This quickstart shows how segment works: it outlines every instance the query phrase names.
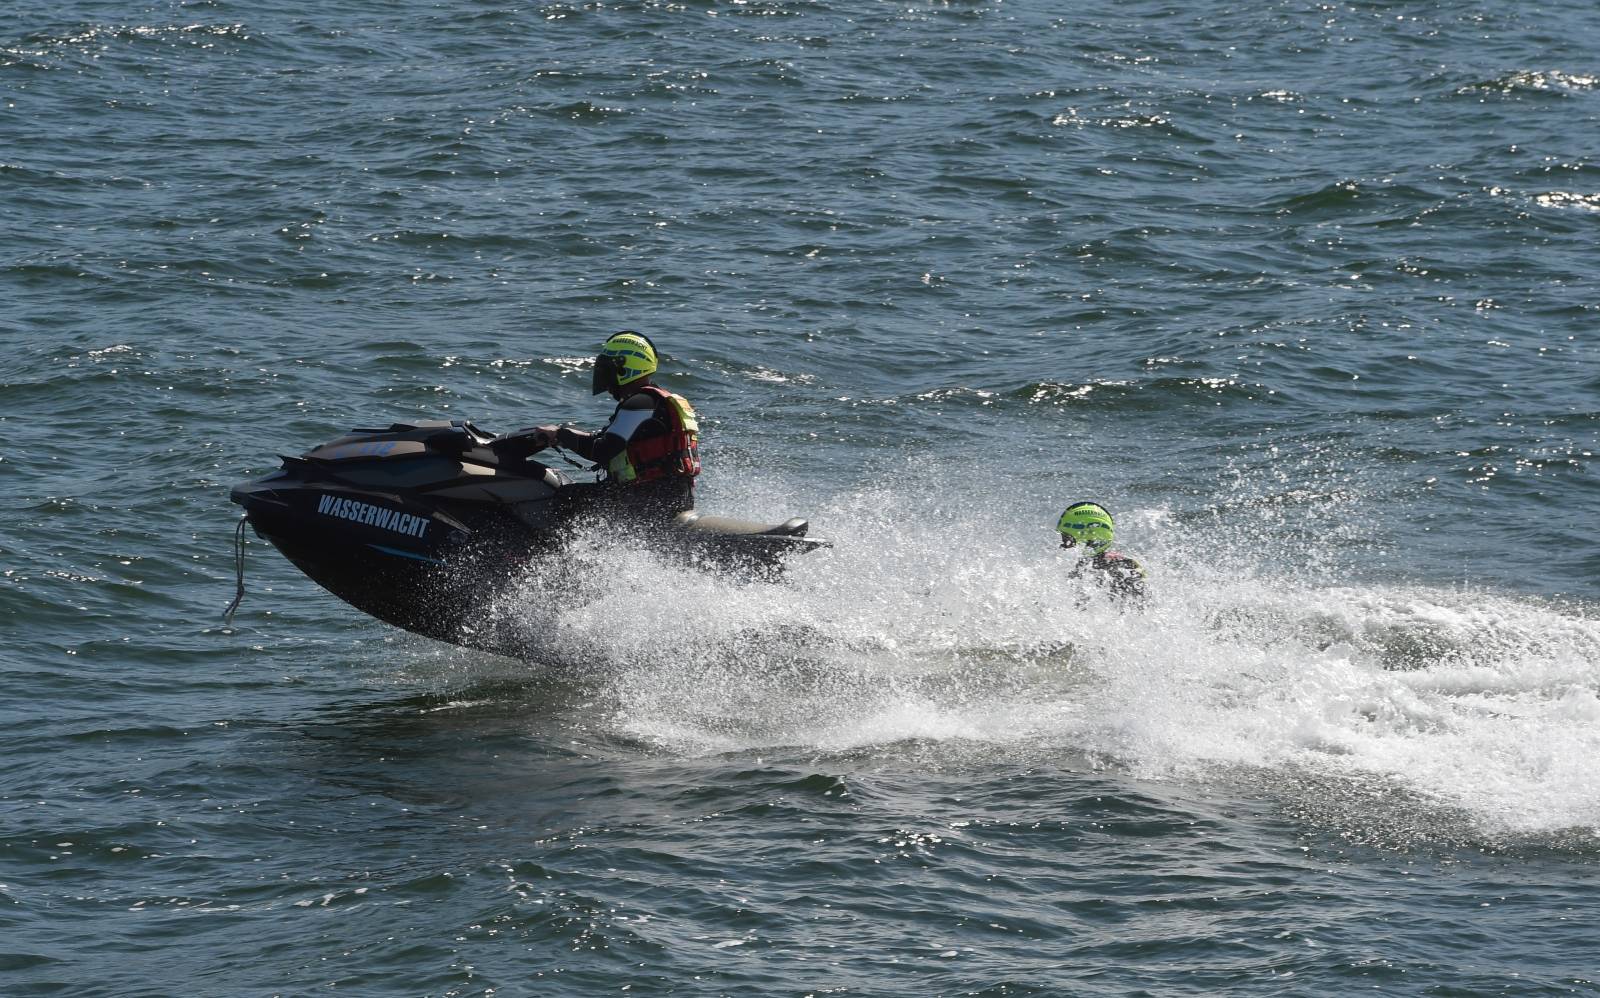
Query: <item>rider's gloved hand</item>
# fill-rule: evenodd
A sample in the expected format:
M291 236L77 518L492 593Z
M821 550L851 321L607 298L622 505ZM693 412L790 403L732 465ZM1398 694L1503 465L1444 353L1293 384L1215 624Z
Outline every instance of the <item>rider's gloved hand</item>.
M503 439L515 439L524 446L536 450L555 445L557 441L557 427L553 425L543 425L532 427L522 428L510 434L506 434Z

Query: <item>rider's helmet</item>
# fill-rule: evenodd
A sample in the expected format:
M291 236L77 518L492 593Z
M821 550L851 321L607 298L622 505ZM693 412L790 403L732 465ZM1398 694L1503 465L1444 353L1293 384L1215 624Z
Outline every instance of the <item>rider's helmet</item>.
M1061 515L1055 528L1062 536L1062 546L1068 548L1081 544L1096 553L1107 551L1113 542L1114 528L1112 517L1104 507L1096 503L1084 501L1071 504Z
M657 352L649 338L635 331L625 330L612 335L605 341L595 361L592 382L592 395L608 392L647 377L657 370Z

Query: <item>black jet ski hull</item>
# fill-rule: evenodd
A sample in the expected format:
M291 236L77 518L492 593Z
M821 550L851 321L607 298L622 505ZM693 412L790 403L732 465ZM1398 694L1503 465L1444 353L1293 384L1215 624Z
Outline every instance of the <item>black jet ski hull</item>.
M439 640L453 641L472 602L472 587L491 583L491 555L468 556L469 533L435 513L388 497L367 496L324 487L288 485L270 480L240 484L231 492L257 535L271 544L309 578L348 604L385 622ZM454 591L453 580L469 587L466 593ZM372 514L371 509L383 510L390 515Z
M230 498L243 507L248 523L303 573L343 601L387 623L438 640L515 654L515 638L497 632L484 609L538 558L556 556L573 515L554 499L567 479L526 459L509 460L489 443L494 440L466 424L426 423L357 432L297 457L286 457L280 471L233 487ZM618 533L693 565L767 579L780 573L784 558L827 545L807 536L803 519L770 526L689 512L670 521Z

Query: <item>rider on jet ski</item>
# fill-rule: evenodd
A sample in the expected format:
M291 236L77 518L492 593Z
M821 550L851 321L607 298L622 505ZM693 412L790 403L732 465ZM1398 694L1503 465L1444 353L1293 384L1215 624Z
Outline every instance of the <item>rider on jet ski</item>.
M594 362L592 394L608 393L618 403L607 425L593 434L567 426L539 425L529 434L535 447L561 446L600 466L605 478L599 483L578 483L563 488L566 501L611 508L610 512L643 515L651 519L671 517L694 508L693 483L701 468L697 448L698 423L694 410L685 399L652 383L651 378L659 366L654 342L639 332L624 330L607 338Z

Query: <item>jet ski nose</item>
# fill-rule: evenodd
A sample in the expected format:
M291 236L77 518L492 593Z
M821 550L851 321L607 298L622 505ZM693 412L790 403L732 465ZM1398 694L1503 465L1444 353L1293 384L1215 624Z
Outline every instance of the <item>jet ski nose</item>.
M281 469L261 478L238 483L231 488L229 495L230 501L243 507L247 514L265 506L276 507L285 507L289 504L278 494L275 487L283 475Z

